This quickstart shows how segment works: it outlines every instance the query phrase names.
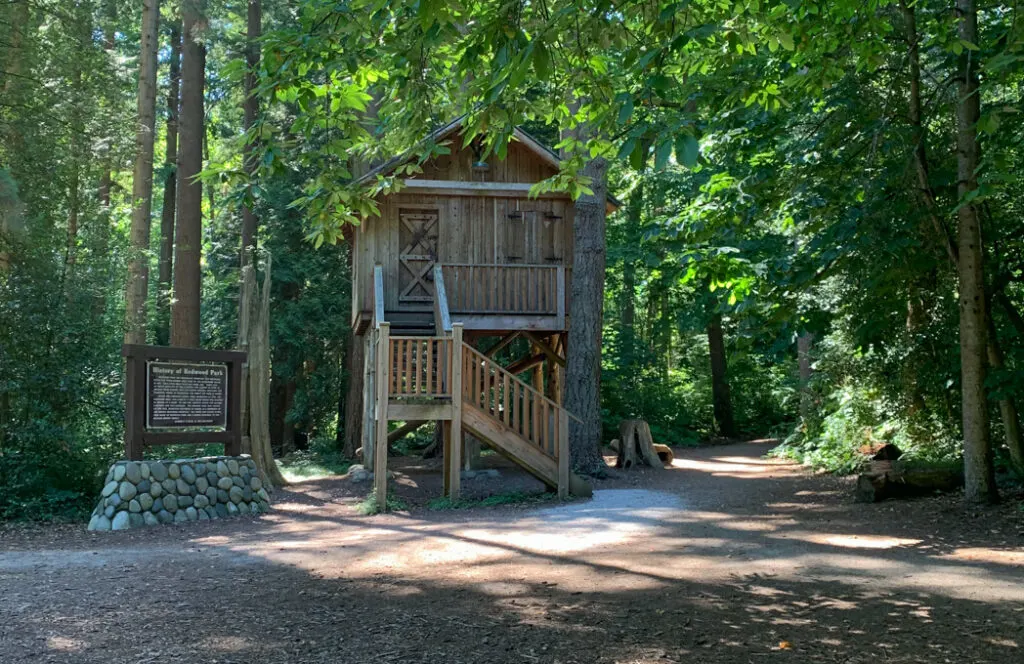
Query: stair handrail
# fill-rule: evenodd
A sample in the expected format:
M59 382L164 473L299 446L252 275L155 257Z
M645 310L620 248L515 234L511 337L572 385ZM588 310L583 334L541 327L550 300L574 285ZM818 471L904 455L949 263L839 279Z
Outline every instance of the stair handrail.
M440 263L436 263L433 268L434 288L434 307L436 331L439 336L451 337L452 329L452 325L442 267Z
M507 370L495 361L478 351L470 345L463 342L459 348L460 354L467 351L471 353L470 357L478 362L482 362L484 366L491 365L497 370L497 376L504 378L507 377L526 393L532 393L534 399L538 399L549 408L553 408L557 416L556 425L555 455L553 457L557 463L557 489L559 497L563 499L567 497L569 492L570 464L569 437L569 429L568 424L570 417L581 423L580 419L568 411L565 407L549 398ZM540 452L550 458L552 455L542 448L538 448ZM456 398L460 401L459 405L460 411L462 407L461 400L462 396L461 391ZM460 382L463 387L467 385L460 377ZM461 362L461 357L456 356L457 360Z
M379 329L381 324L385 322L384 313L384 301L383 270L382 265L378 263L374 267L373 276L374 274L374 287L373 291L374 309L374 319L373 323L375 328Z

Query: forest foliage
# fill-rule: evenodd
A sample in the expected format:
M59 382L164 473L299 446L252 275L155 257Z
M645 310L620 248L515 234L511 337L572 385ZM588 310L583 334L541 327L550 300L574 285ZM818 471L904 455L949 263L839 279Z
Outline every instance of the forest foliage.
M993 423L990 440L967 439L991 448L997 468L1013 468L1015 406L1024 394L1024 289L1024 186L1024 20L1013 2L590 0L430 2L401 0L262 0L261 60L254 74L261 112L247 132L243 120L247 8L253 0L184 0L204 10L205 77L203 154L201 343L215 349L236 344L242 209L250 205L259 219L257 246L273 255L271 413L274 448L285 455L313 440L341 444L350 287L343 228L373 210L372 195L399 185L383 177L370 190L350 187L355 166L413 149L424 159L450 148L418 139L460 114L500 157L515 125L523 125L568 156L561 173L538 187L585 195L594 184L583 167L595 157L608 160L608 188L625 203L607 222L602 365L602 423L606 442L626 416L647 418L658 441L684 445L724 436L781 438L779 452L831 470L853 470L863 444L894 441L912 457L945 461L963 454L965 411L958 232L968 211L980 222L985 313L984 415ZM15 0L0 8L0 518L74 515L87 505L107 465L120 453L125 286L129 260L141 16L139 4L120 0ZM160 19L153 219L158 221L173 166L165 164L172 29L179 17L179 2L163 2ZM166 339L165 288L155 277L148 282L149 342ZM963 144L973 134L979 157L965 177ZM161 239L155 223L146 258L155 274ZM711 371L716 338L727 373ZM567 133L582 126L591 138L579 144ZM248 143L257 153L247 174L243 151ZM978 101L977 118L964 122L971 98ZM964 37L970 16L978 21L975 39Z

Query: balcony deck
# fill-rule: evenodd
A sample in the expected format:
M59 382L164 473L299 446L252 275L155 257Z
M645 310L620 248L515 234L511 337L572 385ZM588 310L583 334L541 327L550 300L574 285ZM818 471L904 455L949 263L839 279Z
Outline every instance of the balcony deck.
M566 317L569 305L567 282L570 270L562 265L550 265L439 263L447 293L448 308L454 321L461 322L467 331L491 331L498 333L520 330L557 332L567 330ZM432 300L421 299L416 301L399 301L397 308L385 308L386 318L407 329L432 329L434 304ZM374 315L365 305L352 322L357 333L363 333Z

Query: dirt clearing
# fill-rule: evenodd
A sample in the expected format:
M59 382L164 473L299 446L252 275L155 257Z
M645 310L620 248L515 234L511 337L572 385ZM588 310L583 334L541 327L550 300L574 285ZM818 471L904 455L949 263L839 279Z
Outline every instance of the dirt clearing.
M849 483L762 458L767 445L747 444L677 451L675 465L667 472L632 471L598 483L592 502L434 512L417 507L405 514L357 517L354 506L363 491L340 479L312 481L278 494L274 514L253 521L188 525L124 533L85 534L80 527L0 530L0 663L33 662L409 662L568 663L615 662L1024 662L1024 529L1017 501L990 510L966 511L951 497L872 505L853 504ZM399 492L412 506L437 493L434 474L409 472L399 477Z

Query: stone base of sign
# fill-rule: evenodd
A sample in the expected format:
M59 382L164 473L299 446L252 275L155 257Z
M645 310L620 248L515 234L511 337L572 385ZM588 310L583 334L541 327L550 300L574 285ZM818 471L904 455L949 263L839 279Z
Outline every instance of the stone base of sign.
M88 525L89 531L122 530L154 525L200 521L244 515L256 515L269 511L269 495L258 474L254 461L247 455L158 461L119 461L112 465L107 475L101 498Z

